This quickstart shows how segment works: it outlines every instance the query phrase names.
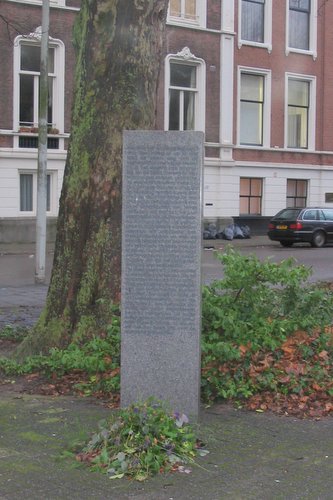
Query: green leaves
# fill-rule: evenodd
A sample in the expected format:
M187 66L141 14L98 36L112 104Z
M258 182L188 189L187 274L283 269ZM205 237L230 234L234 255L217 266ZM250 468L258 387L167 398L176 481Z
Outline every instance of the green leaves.
M24 363L18 363L13 360L5 358L0 358L0 371L7 375L23 375L28 373L37 372L54 380L74 373L76 378L76 388L81 394L90 395L100 391L106 394L118 394L120 386L120 318L119 311L114 311L114 316L111 324L107 327L103 336L99 337L92 336L89 341L81 344L73 342L65 349L52 348L47 356L33 356L26 359ZM78 373L82 373L82 380L78 379Z
M224 267L224 278L203 288L202 377L202 395L207 400L214 400L220 398L248 398L262 390L303 393L308 385L312 391L313 383L324 376L328 390L332 379L332 368L323 372L324 355L319 359L320 369L315 368L315 360L321 351L332 359L332 335L325 334L325 328L332 323L333 299L332 291L321 286L310 285L305 282L311 274L311 270L303 266L296 266L292 258L278 263L273 263L268 259L261 261L254 255L242 255L231 249L225 253L216 255ZM296 332L305 332L306 341L297 344L296 367L302 357L312 363L306 374L300 372L290 376L283 371L291 367L282 361L285 355L283 348Z
M199 450L202 457L207 453L194 437L193 429L189 425L187 416L179 413L170 414L162 403L153 399L150 399L143 403L133 404L129 408L120 410L118 414L112 416L110 420L99 423L99 432L94 434L84 449L77 456L77 460L87 463L95 469L104 472L112 479L121 478L125 476L141 481L147 479L150 475L169 470L176 470L183 464L191 463Z
M15 342L19 342L23 340L28 334L29 332L29 328L25 327L17 327L10 325L5 325L0 331L0 339L9 340Z

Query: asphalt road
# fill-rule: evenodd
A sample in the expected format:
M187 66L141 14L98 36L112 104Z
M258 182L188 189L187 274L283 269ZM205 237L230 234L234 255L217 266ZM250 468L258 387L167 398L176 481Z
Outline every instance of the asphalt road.
M311 280L315 281L324 280L333 280L333 245L327 246L319 249L313 248L306 244L300 245L296 245L290 248L282 248L279 243L271 242L265 237L258 237L248 240L235 240L231 242L235 249L243 253L249 254L250 253L257 255L260 259L270 258L276 262L292 257L300 264L303 264L312 268L313 272ZM33 246L29 252L10 254L0 253L0 288L5 287L20 287L34 284L34 263ZM221 265L214 255L214 251L205 249L202 258L202 272L204 284L216 279L221 278L223 274ZM46 281L49 282L53 258L53 253L51 248L46 254ZM223 251L230 244L224 240L215 240L214 245L217 250ZM207 239L204 243L204 247L210 247L213 242Z

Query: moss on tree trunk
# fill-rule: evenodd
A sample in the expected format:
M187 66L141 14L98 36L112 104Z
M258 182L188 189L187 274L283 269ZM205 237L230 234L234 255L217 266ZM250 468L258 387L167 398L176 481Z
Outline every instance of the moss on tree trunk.
M124 129L153 129L155 125L155 115L158 74L162 55L165 22L168 0L84 0L74 30L74 38L77 54L74 100L71 135L60 204L53 270L45 308L33 332L19 348L18 357L37 352L46 352L51 346L65 346L74 339L85 339L88 335L101 333L110 320L112 303L120 301L121 241L122 134Z

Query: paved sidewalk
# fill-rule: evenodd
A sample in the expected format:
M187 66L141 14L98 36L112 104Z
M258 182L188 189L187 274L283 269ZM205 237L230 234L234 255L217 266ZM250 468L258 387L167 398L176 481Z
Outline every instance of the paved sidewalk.
M320 421L299 420L289 417L281 417L268 413L256 413L234 408L230 405L216 405L209 409L202 409L197 437L205 442L210 454L198 460L199 466L191 466L192 474L177 474L159 475L143 483L124 479L110 481L106 475L91 472L85 467L75 467L75 459L64 460L59 457L75 441L82 441L98 429L98 422L109 415L111 411L88 398L62 397L58 398L24 394L17 391L16 385L8 383L7 388L0 385L0 500L11 500L175 500L333 500L333 418Z
M35 249L33 244L21 245L0 244L0 328L8 324L31 327L37 320L43 307L46 298L53 260L53 245L48 245L46 259L46 285L36 285L34 282L35 268L35 262L34 255Z

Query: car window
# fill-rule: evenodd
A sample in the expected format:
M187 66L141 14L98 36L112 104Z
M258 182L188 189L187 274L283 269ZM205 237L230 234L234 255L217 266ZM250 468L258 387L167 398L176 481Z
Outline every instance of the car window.
M303 220L317 220L317 210L308 210L304 212L303 216Z
M318 210L319 218L320 220L324 220L326 219L322 210Z
M325 209L323 210L325 218L327 220L333 221L333 209Z
M286 220L296 220L297 217L300 211L301 210L289 209L285 209L281 211L274 217L276 218Z

